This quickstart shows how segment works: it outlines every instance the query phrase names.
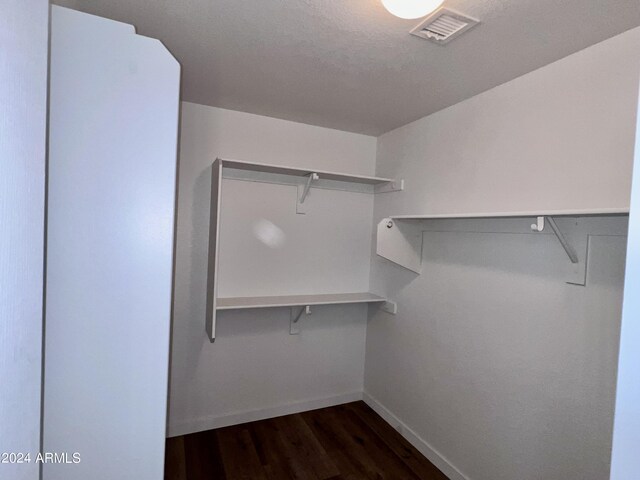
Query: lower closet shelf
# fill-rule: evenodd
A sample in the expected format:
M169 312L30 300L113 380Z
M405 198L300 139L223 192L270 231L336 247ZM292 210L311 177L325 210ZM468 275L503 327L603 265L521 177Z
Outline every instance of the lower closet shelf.
M216 310L230 310L241 309L283 307L320 305L363 303L385 303L386 299L371 293L349 293L306 295L273 296L253 297L236 297L218 298L217 303Z

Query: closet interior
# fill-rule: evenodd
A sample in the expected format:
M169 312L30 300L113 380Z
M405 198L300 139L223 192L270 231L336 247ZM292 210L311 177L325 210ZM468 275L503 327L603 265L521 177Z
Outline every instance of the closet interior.
M44 367L41 445L48 451L81 453L83 462L43 464L43 480L249 478L519 480L638 478L610 472L629 460L622 431L635 414L619 377L634 365L634 295L631 289L638 256L637 180L632 188L640 78L640 11L634 1L568 3L453 0L413 21L400 19L386 1L330 2L190 1L183 3L108 0L60 1L51 7Z

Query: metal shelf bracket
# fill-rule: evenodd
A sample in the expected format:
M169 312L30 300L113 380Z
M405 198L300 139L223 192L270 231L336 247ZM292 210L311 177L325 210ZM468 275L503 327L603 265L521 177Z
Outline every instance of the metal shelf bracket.
M547 220L557 238L567 254L572 263L575 264L579 263L578 257L575 251L571 245L557 225L553 217L547 217ZM545 217L539 216L537 219L536 223L531 225L531 229L535 232L542 232L545 227Z
M562 232L558 227L553 217L548 217L548 222L557 238L567 254L573 264L579 263L578 257L574 249L568 241Z
M312 173L307 176L306 184L298 186L298 199L296 209L296 214L306 214L306 209L304 203L309 193L313 181L316 181L320 179L320 176L316 173Z
M311 306L305 306L300 309L299 312L296 312L296 309L292 307L291 309L290 324L290 335L296 335L300 333L299 322L300 319L303 314L310 315L311 313Z
M574 244L571 243L560 229L552 216L547 216L546 220L571 262L570 280L566 282L573 285L586 286L587 266L589 243L588 235L574 236ZM545 217L538 217L536 224L530 225L533 231L541 232L544 228ZM579 256L574 245L577 245L577 247L583 254Z

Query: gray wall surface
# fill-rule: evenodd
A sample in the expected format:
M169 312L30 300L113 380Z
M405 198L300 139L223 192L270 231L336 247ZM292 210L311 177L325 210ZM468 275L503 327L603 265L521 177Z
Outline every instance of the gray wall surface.
M431 222L424 225L423 272L420 276L378 257L372 262L372 289L398 302L398 315L373 312L367 332L365 396L454 479L489 480L601 480L608 477L625 257L625 217L558 221L564 231L592 235L586 288L565 284L570 263L554 235L527 232L531 220ZM381 136L378 143L377 175L407 179L405 193L376 196L374 220L397 214L529 211L628 207L640 67L640 29L635 29L428 117Z
M374 172L376 138L183 102L182 109L175 299L173 332L169 434L175 435L362 398L367 306L359 305L315 307L311 316L301 319L301 335L289 336L289 308L219 312L215 343L210 343L205 332L206 278L211 166L216 157L366 175ZM373 195L343 191L311 189L307 215L296 215L296 187L223 179L219 294L225 296L325 293L368 291ZM270 247L258 239L260 225L274 225L281 230L282 243Z

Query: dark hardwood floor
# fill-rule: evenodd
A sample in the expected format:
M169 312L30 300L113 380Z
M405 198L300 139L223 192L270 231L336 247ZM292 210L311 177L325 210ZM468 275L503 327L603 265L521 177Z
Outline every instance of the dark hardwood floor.
M277 479L326 480L392 479L397 480L448 480L443 474L362 401L348 404L167 439L165 480L272 480Z

